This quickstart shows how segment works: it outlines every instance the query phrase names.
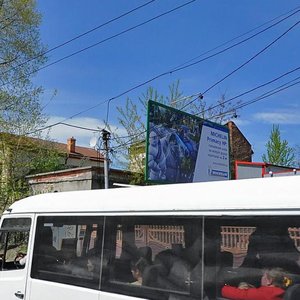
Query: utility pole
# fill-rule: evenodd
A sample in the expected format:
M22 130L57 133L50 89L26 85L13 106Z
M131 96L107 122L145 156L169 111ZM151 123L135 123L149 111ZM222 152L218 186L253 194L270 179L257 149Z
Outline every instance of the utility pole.
M108 189L109 187L109 174L108 176L109 170L109 142L111 133L104 129L100 131L103 133L102 134L102 138L104 146L104 175L105 189Z

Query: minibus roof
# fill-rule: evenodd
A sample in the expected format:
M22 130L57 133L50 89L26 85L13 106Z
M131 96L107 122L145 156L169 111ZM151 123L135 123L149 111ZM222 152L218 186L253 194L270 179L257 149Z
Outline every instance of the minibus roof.
M183 184L158 185L152 186L81 191L42 194L29 197L14 203L5 213L72 213L134 213L160 213L167 212L175 213L182 212L214 212L219 211L223 214L235 211L265 211L300 210L300 195L299 191L300 183L300 176L289 176L255 179L234 180Z

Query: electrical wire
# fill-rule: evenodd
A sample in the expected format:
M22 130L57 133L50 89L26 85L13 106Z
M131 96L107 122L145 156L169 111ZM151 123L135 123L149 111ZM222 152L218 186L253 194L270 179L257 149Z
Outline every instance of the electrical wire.
M296 14L300 11L300 6L297 7L270 20L252 29L251 29L244 33L225 42L211 49L206 51L199 55L175 67L175 69L179 68L203 56L211 52L229 44L234 41L237 40L242 37L247 35L252 32L253 32L262 27L268 24L273 22L278 19L284 16L288 15L288 16L268 27L262 31L258 32L261 33L282 22ZM243 42L247 40L242 41Z
M216 118L221 117L233 112L236 112L237 110L254 103L262 100L280 92L296 85L300 84L300 80L296 82L293 81L300 79L300 75L292 80L261 95L253 99L240 104L233 108L229 110L218 115L214 115L206 119L211 120ZM144 131L130 135L124 136L120 136L115 138L111 138L111 140L121 139L126 138L131 138L127 142L121 143L117 146L110 148L114 151L131 145L133 141L147 132L145 129ZM58 125L63 125L85 130L96 132L102 129L89 128L70 124L66 123L61 123ZM280 76L268 82L273 82L299 69L299 67L291 71L287 72ZM232 98L236 98L258 88L258 87L250 90ZM259 86L260 87L264 86L268 83L266 83ZM145 142L145 139L138 141L141 142Z
M23 62L0 74L3 75L34 60L39 58L47 54L64 46L82 37L87 35L116 21L150 4L156 1L157 0L151 0L124 13L101 24L91 29L72 38L47 50Z
M220 54L249 40L266 31L284 21L294 15L300 11L299 9L293 13L281 20L271 25L257 33L231 46L216 53L195 62L181 67L176 68L160 74L146 81L141 84L134 87L118 95L92 107L84 112L86 112L99 106L107 102L106 125L108 122L110 102L132 91L159 78L168 74L171 74L190 67L200 63L208 59ZM260 54L266 50L273 44L283 36L287 33L300 22L300 21L291 27L274 41L263 49L258 53L242 65L233 71L224 78L220 80L215 84L211 87L207 89L204 93L200 92L196 94L196 98L184 105L181 109L181 111L198 99L199 96L203 97L203 95L215 86L236 72L255 58Z
M205 120L212 120L216 118L222 117L230 113L235 112L239 109L254 103L260 101L285 90L296 85L300 84L300 80L296 82L296 80L300 79L300 76L297 77L291 80L286 83L279 86L253 99L240 104L239 104L233 108L222 113L217 115L213 115ZM143 131L143 132L129 136L127 137L132 137L132 139L131 139L125 143L119 145L114 148L115 149L126 147L132 144L131 143L131 142L143 134L144 134L148 131L147 130ZM293 72L291 71L286 73L284 74L287 74ZM142 140L139 142L143 142L146 140ZM300 68L297 68L292 71L299 69ZM278 78L277 76L276 80L278 80L279 76ZM271 81L274 82L275 80L276 79ZM246 92L242 94L246 94ZM279 77L281 78L284 76Z
M289 83L298 79L300 79L300 76L291 81L272 90L268 92L263 94L260 96L246 102L234 108L222 113L221 114L212 116L206 119L206 120L210 120L227 115L228 114L249 105L267 98L273 95L283 91L287 89L296 85L300 84L300 80L291 84L287 85ZM115 147L111 147L113 151L118 150L116 149L124 148L128 146L132 145L132 141L146 132L147 131L137 134L130 140L125 143L119 145ZM138 142L145 142L146 140L144 139L140 141Z
M131 142L135 140L140 136L141 136L147 132L147 130L143 131L145 132L141 132L137 134L132 135L132 138L130 139L126 142L118 145L119 146L112 147L110 148L114 151L118 150L116 149L124 148L131 145L133 143ZM138 141L139 143L144 142L145 142L145 139Z
M280 79L297 71L300 69L300 66L299 66L278 76L277 77L270 80L242 93L227 100L221 103L223 104L222 105L227 103L240 97L250 93L258 89L266 86L279 80ZM88 128L69 124L64 122L66 119L65 120L49 125L26 134L27 135L28 135L54 127L60 125L64 125L76 128L89 130L94 132L97 131L102 130L100 129ZM201 114L216 108L221 105L221 104L217 104L217 105L211 107L207 109L202 111ZM123 137L119 137L122 138L127 138L131 136L125 136ZM199 115L201 113L199 113L195 115ZM107 128L105 126L103 129Z
M298 84L300 84L300 81L294 82L296 80L300 79L300 75L292 80L269 91L251 100L249 100L237 105L229 110L218 115L212 116L211 118L207 118L209 119L221 117L232 112L236 112L237 110L249 105L255 103L271 96L285 90L294 86Z
M99 128L98 129L85 127L71 124L66 123L62 122L58 125L62 125L74 128L81 129L89 131L96 132L103 130Z
M222 102L222 106L223 105L234 100L252 92L256 90L266 86L279 80L280 79L297 71L300 69L300 65L299 67L293 69L289 71L284 73L277 77L269 81L259 85L238 95L228 99ZM212 110L221 105L219 104L217 104L197 114L196 115L202 114Z
M190 67L203 61L225 52L241 44L275 26L289 18L299 12L300 10L297 10L293 12L296 9L292 10L293 13L289 15L283 19L275 23L263 30L227 48L201 60L191 64L181 67L175 68L166 72L160 74L147 81L146 84L168 74L172 74L173 73L184 69ZM142 23L130 28L115 35L99 42L77 51L38 69L25 75L30 75L64 60L73 56L89 49L97 45L124 33L134 29L147 23L152 21L156 18L171 12L182 7L183 6L187 5L197 0L193 0L161 15L155 17ZM44 54L48 53L69 43L103 26L105 26L102 24L93 29L59 45L52 48L45 52ZM153 0L143 5L136 8L120 16L105 23L105 25L130 13L146 5L150 4ZM212 52L211 51L220 47L228 43L228 42L221 44L213 49L204 53ZM41 54L27 61L20 64L19 66L24 64L41 56ZM2 84L0 87L2 87L7 84L12 83L21 78L17 79L7 83ZM254 30L254 28L241 36L242 36ZM240 37L240 36L228 41L229 42L236 39ZM257 29L263 25L256 27ZM274 20L280 17L274 18ZM270 21L265 23L272 22ZM112 99L107 100L111 101ZM203 54L199 55L202 56Z
M289 15L283 19L275 23L245 39L225 49L198 61L180 68L170 70L157 75L147 80L128 89L115 96L103 101L96 104L71 116L67 118L62 121L63 122L78 116L96 108L108 102L106 121L106 125L108 122L109 106L110 102L143 86L163 76L168 75L186 68L188 68L194 65L202 62L206 60L231 49L253 38L275 26L289 18L300 11L299 8L298 10ZM55 123L28 133L26 134L32 134L52 127L61 124L60 123ZM189 105L197 99L202 94L201 92L197 94L196 93L197 97L185 106Z
M70 54L52 62L31 72L29 72L22 76L16 79L10 81L1 85L0 88L8 84L11 84L24 77L27 76L37 73L37 72L49 67L58 63L90 49L94 47L104 43L117 37L136 29L166 15L171 13L188 5L198 0L192 0L190 1L185 3L172 9L165 12L147 20L136 25L126 29L120 32L102 40L93 44L83 48Z
M258 52L249 59L222 78L215 83L213 84L209 87L203 92L200 94L204 95L205 94L219 84L238 71L248 64L268 49L274 44L282 38L293 29L300 23L300 21L298 21L291 26L284 32L280 35L274 40ZM197 98L196 98L191 101L183 106L181 109L182 110L184 109L195 101L196 101Z
M115 96L94 105L71 116L70 118L76 117L79 115L83 114L100 106L106 103L107 103L106 122L105 121L106 125L108 122L110 102L127 94L134 90L135 90L152 82L155 80L167 75L169 75L182 70L190 67L200 63L213 57L231 49L259 35L284 21L300 11L300 9L299 9L295 12L294 12L283 19L271 25L255 34L223 50L202 59L195 62L179 68L170 70L157 75L147 80L128 89ZM194 102L202 94L201 91L193 101Z
M252 100L250 100L244 103L239 105L236 109L239 109L254 103L269 97L280 92L285 90L296 85L300 84L300 81L298 81L291 84L287 85L287 83L262 95ZM299 79L300 79L300 77L297 77L297 78L291 81L291 82L296 80Z
M105 129L106 128L91 128L75 125L67 123L66 123L63 122L58 125L62 125L74 128L90 131L95 132L99 132ZM109 139L111 140L115 140L119 139L128 138L132 137L134 135L129 135L125 136L120 136L113 138ZM144 134L147 131L143 131Z

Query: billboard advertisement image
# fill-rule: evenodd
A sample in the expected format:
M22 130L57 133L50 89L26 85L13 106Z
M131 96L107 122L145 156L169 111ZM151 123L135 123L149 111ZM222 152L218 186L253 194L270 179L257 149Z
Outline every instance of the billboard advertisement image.
M229 153L228 128L224 126L205 120L193 115L182 112L178 110L153 101L149 101L148 108L147 133L146 168L145 176L147 181L161 183L177 183L207 181L224 180L229 179Z

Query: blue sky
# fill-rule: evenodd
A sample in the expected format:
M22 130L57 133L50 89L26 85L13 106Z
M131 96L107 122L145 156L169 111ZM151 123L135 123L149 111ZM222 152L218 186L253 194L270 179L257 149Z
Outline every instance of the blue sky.
M208 1L196 0L190 4L160 18L72 57L41 70L34 78L35 83L43 86L45 90L42 100L44 111L49 117L49 125L76 115L65 122L91 128L103 127L107 106L101 103L133 87L194 58L211 49L267 22L300 7L300 1L264 0L212 0ZM190 95L204 91L255 55L300 20L300 11L290 18L262 34L235 48L184 70L164 76L111 102L109 117L109 121L112 126L117 126L117 112L116 107L124 104L127 96L135 101L150 85L162 94L167 95L169 85L180 79L180 88L184 95ZM138 6L148 2L147 0L85 0L37 0L38 8L42 15L41 39L44 44L51 48L106 22ZM247 106L237 111L238 118L233 120L252 145L254 152L253 161L261 161L273 124L279 124L282 138L287 140L290 146L300 145L300 85L298 84L263 100ZM207 92L204 97L207 104L214 104L223 93L229 99L279 76L300 66L300 24L298 24L269 48L231 76ZM176 0L157 0L144 7L65 46L49 53L49 64L81 49L96 43L185 3L190 1ZM77 140L78 145L87 146L94 133L60 125L52 128L50 134L55 140L64 142L73 135ZM300 76L300 70L270 85L237 99L243 101L253 100L258 96ZM52 98L55 89L58 93ZM89 109L97 104L95 109Z

